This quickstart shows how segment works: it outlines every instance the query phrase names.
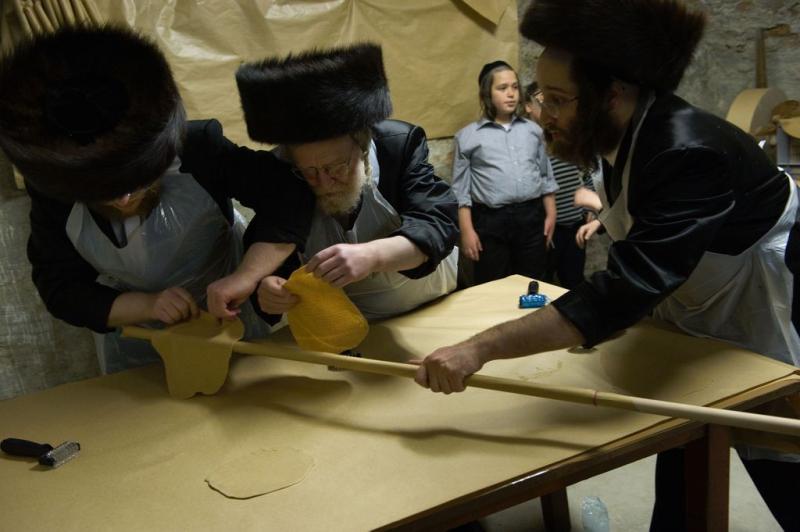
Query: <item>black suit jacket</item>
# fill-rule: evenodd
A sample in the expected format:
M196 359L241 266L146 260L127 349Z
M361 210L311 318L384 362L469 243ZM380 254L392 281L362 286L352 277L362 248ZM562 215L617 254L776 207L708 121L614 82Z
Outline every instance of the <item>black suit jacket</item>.
M740 254L765 235L781 216L789 196L790 181L768 158L749 135L722 119L694 107L671 93L656 98L642 125L632 158L628 191L628 209L635 221L625 239L613 243L610 248L607 270L599 272L553 303L584 335L587 345L592 345L637 322L686 281L706 251L732 255ZM631 144L630 127L620 147L613 170L604 182L609 201L613 202L622 189L622 172ZM791 264L787 254L787 263L792 271L798 269L796 257Z

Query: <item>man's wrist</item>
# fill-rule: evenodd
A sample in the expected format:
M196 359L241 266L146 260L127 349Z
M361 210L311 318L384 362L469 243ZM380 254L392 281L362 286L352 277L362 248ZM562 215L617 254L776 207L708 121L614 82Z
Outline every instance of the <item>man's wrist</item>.
M481 367L489 361L493 360L491 342L486 338L485 334L480 334L470 339L466 342L474 357L479 363Z
M379 271L389 271L386 269L391 269L388 258L384 252L385 250L385 246L381 246L378 241L373 241L362 244L363 248L366 252L369 264L369 272L371 273Z
M228 277L233 277L249 284L257 284L270 273L262 271L262 269L252 266L242 264Z
M265 277L272 274L275 270L296 248L295 244L285 243L277 243L257 242L252 244L245 254L244 258L234 273L240 279L248 282L257 284Z

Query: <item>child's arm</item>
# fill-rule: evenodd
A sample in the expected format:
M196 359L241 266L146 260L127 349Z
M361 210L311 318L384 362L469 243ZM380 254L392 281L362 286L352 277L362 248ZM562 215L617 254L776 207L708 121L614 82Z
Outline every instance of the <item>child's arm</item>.
M468 155L463 152L460 131L454 139L454 155L452 188L459 205L458 214L461 250L464 255L471 260L478 261L482 248L479 237L472 224L471 209L472 204L471 191L470 160Z
M546 245L549 247L552 243L556 221L557 214L555 196L554 192L543 196L543 203L545 211L544 232L546 240Z
M582 186L577 189L574 195L574 202L575 206L587 209L596 213L602 210L602 204L599 195L594 191Z
M461 235L461 248L464 255L468 258L474 261L478 261L480 257L480 252L482 252L482 247L479 236L473 227L471 213L471 207L459 207L458 215L459 217L459 224Z

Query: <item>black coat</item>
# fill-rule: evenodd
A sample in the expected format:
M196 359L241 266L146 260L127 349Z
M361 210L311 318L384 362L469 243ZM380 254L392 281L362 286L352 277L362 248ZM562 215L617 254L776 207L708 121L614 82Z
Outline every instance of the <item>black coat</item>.
M457 203L449 185L434 174L433 166L428 162L428 148L424 130L417 126L397 120L386 120L372 126L372 135L376 146L380 175L378 189L383 197L391 204L401 217L401 228L385 237L405 236L428 256L428 261L411 270L400 272L410 278L421 278L435 271L441 261L450 254L458 239ZM296 261L288 261L277 274L286 277L300 264ZM249 246L252 241L249 227L245 237L245 244Z
M434 272L442 261L451 253L459 238L457 211L457 202L449 185L434 174L433 166L427 161L429 152L425 132L419 127L399 120L386 120L372 126L372 134L376 147L380 176L378 189L383 197L391 204L401 217L401 228L385 237L404 236L416 245L429 259L414 269L398 272L410 278L422 278ZM295 268L299 267L299 261L292 257L275 274L287 278ZM261 313L255 293L251 299L254 307L267 322L275 323L280 317ZM251 240L248 230L244 237L247 246Z
M781 216L789 197L790 181L768 158L751 137L732 124L692 106L676 96L670 94L657 97L643 123L631 162L627 208L635 221L626 238L611 244L607 268L553 303L581 332L589 346L637 322L686 280L706 251L730 255L742 253L768 232ZM630 127L619 149L613 172L606 171L605 188L611 203L622 190L622 172L630 147ZM787 251L787 264L794 273L798 273L796 246L790 245ZM796 224L791 241L798 239Z
M395 120L386 120L375 125L372 129L380 171L379 191L401 216L402 226L390 236L404 235L426 254L430 260L413 270L399 272L411 278L421 278L435 271L441 261L451 253L458 240L459 234L457 212L457 202L450 186L435 175L433 167L428 161L428 148L424 130L418 126Z

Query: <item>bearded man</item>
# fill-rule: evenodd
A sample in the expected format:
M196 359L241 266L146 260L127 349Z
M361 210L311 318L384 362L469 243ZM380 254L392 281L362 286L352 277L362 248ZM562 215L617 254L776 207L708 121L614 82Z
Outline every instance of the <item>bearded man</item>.
M649 314L669 321L691 335L722 339L790 364L800 365L800 300L796 276L800 270L800 231L797 184L771 162L750 136L724 120L694 107L674 94L707 22L704 14L680 0L626 0L612 4L604 0L534 0L521 23L522 34L546 47L537 65L537 79L543 92L542 118L548 146L556 157L590 168L596 155L604 157L604 180L596 187L603 204L600 220L614 241L609 250L608 267L541 310L486 331L460 344L437 350L425 359L417 375L417 383L445 393L464 390L464 378L478 370L489 360L527 355L579 345L592 346ZM794 499L800 484L800 456L752 448L740 448L744 464L774 515L786 530L800 530ZM682 449L660 454L657 469L657 501L651 530L682 530L686 527L683 487Z
M380 319L404 312L452 291L456 286L458 224L456 200L448 185L435 175L427 159L428 151L424 130L409 123L386 119L392 112L380 46L363 44L244 64L236 75L249 135L256 141L279 145L275 152L293 165L296 177L309 185L316 197L316 208L302 258L307 269L334 286L342 288L367 319ZM258 287L258 302L262 310L272 315L284 313L299 300L284 287L286 272L265 277Z

